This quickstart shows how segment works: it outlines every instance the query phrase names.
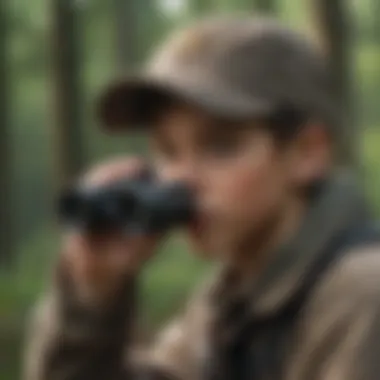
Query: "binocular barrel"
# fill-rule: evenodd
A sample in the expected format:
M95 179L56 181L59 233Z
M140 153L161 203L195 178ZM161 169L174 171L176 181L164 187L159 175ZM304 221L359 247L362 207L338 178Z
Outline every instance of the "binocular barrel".
M131 232L158 232L189 223L193 217L194 209L191 193L187 187L180 183L162 184L152 181L139 179L135 180L128 179L114 184L96 188L76 187L64 192L59 200L58 211L60 220L64 225L93 232L100 232L118 230L122 229Z

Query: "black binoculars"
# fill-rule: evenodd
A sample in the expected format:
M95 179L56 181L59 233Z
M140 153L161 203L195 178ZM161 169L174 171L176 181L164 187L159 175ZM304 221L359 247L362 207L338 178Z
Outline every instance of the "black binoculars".
M191 195L191 191L182 183L160 183L151 176L146 176L142 178L126 179L105 186L92 188L78 185L63 192L59 200L58 210L60 221L66 226L93 232L100 232L120 230L130 233L145 233L158 232L189 223L194 215L194 206Z

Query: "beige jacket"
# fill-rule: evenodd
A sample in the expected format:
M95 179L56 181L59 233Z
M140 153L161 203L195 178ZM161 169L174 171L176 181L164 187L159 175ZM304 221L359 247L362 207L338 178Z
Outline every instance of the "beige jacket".
M298 289L307 270L334 237L350 224L367 220L365 205L350 176L338 175L326 186L312 206L299 232L289 244L279 249L266 271L252 281L252 285L244 289L234 286L231 274L226 270L216 276L211 285L203 287L189 303L183 315L160 333L155 344L145 353L135 353L131 347L134 314L134 281L128 280L113 301L99 309L80 303L70 287L67 273L56 282L47 296L37 306L28 337L24 380L113 380L169 378L187 380L238 378L234 368L224 366L224 360L213 362L219 344L227 346L232 343L241 325L251 319L265 320L273 317ZM262 363L260 345L255 354L248 352L244 379L321 380L369 380L380 379L380 244L366 244L350 250L325 273L307 299L301 313L279 341L274 345L281 345L281 365L269 358L269 371L254 375L250 367ZM228 312L233 310L239 299L243 301L245 311L228 318ZM213 377L205 370L213 364L220 365L223 373ZM267 357L275 354L270 349Z

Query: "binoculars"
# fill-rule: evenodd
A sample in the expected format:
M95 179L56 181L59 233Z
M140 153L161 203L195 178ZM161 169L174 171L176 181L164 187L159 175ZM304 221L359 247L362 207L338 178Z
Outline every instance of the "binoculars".
M141 178L126 179L110 184L94 188L77 185L64 191L59 198L58 212L60 221L66 226L91 232L124 231L131 233L148 233L164 231L190 222L194 213L194 205L191 195L191 191L182 183L160 183L151 176L146 176Z

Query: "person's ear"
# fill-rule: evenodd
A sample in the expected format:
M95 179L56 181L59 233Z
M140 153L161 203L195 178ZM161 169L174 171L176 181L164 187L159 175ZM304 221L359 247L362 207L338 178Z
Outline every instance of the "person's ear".
M330 137L325 127L319 123L308 123L299 133L295 139L292 147L293 153L293 165L292 172L294 176L294 182L299 185L304 185L324 178L331 167L332 161L332 146Z

